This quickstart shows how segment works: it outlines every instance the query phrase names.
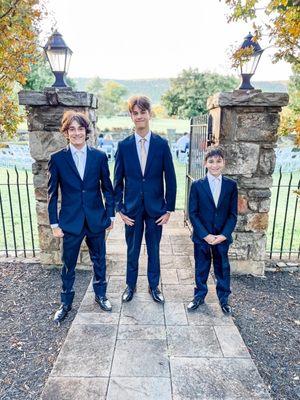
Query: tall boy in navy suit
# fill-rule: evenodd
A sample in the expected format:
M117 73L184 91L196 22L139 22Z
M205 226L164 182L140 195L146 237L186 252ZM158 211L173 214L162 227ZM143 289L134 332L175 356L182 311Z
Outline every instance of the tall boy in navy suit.
M207 150L205 157L205 166L207 169L207 174L204 179L200 179L192 183L189 200L189 216L193 229L192 239L194 243L195 275L196 287L194 291L194 298L187 307L189 311L197 309L200 304L204 303L204 299L208 291L207 286L207 281L210 269L211 259L213 259L217 295L223 312L226 314L231 314L231 308L228 302L228 298L231 292L230 287L230 266L228 256L228 251L229 247L232 242L232 233L235 227L237 220L237 202L238 194L236 182L222 175L223 170L225 165L224 154L221 148L217 147L212 147Z
M63 115L61 131L65 136L69 143L68 147L52 155L49 162L48 201L48 214L54 237L62 238L62 260L63 264L61 276L62 280L61 305L53 320L58 323L63 320L71 309L74 295L75 268L82 241L85 237L94 271L93 286L95 294L95 300L104 311L111 311L111 305L106 296L105 230L113 228L114 210L114 196L112 184L109 175L107 156L101 151L86 145L86 141L90 132L89 121L85 115L74 111L68 111ZM59 216L57 211L58 201L58 191L59 187L61 192L61 206ZM105 206L102 200L102 194L105 199Z
M158 287L160 278L160 269L159 248L162 232L162 225L167 223L170 217L170 212L175 210L176 186L176 178L171 153L167 141L150 131L149 124L151 113L150 100L144 96L134 96L128 100L129 111L135 126L135 133L119 143L118 150L116 154L114 184L115 190L116 208L125 224L125 234L127 246L127 271L126 280L127 286L122 296L124 302L130 301L133 297L136 286L138 274L138 262L144 229L148 256L148 268L147 272L150 292L154 301L164 303L164 298Z

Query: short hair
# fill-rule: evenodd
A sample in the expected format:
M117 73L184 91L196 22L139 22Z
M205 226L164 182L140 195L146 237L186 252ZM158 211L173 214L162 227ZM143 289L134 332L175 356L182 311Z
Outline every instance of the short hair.
M138 106L141 110L145 111L146 110L150 112L151 112L151 103L150 99L146 96L142 95L136 95L131 97L130 97L127 102L129 112L132 113L133 111L134 106Z
M221 147L217 146L211 146L209 147L208 147L205 154L204 159L205 163L210 157L221 157L224 161L225 157L224 155L224 151Z
M81 126L85 128L86 132L86 139L87 141L89 135L91 132L90 123L88 118L85 114L73 110L69 110L64 113L62 118L60 131L65 135L73 121L75 121Z

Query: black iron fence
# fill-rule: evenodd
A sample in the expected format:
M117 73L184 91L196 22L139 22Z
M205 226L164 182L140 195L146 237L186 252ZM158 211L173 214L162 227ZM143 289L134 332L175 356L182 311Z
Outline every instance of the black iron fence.
M269 222L267 249L268 254L270 259L300 259L300 203L299 199L300 181L300 170L292 173L282 173L280 168L279 173L273 175L273 182Z
M0 256L29 257L35 256L38 249L38 238L35 203L35 198L32 180L32 174L25 171L18 171L16 167L13 169L0 169L0 217L1 221L0 225Z

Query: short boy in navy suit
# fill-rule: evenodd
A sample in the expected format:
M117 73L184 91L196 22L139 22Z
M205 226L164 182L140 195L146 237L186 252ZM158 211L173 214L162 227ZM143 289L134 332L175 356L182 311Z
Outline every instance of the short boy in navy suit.
M201 303L202 305L208 291L207 286L207 281L210 269L211 259L213 259L214 271L216 282L216 290L222 311L226 314L230 314L232 310L228 302L228 298L231 292L230 287L230 265L228 257L228 253L229 247L232 242L232 233L235 227L237 220L237 204L238 194L236 182L222 175L222 172L225 166L225 162L223 150L219 147L209 147L205 156L205 166L207 169L207 174L204 178L193 182L191 188L189 200L189 218L193 227L193 232L192 239L194 243L195 275L196 287L194 291L194 298L187 307L189 311L197 309Z

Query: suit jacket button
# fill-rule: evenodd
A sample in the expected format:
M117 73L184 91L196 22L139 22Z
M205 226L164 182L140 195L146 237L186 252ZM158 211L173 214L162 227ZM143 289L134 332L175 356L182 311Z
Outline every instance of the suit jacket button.
M82 189L82 193L85 193L87 191L83 190Z
M145 179L141 180L144 182L145 182Z

